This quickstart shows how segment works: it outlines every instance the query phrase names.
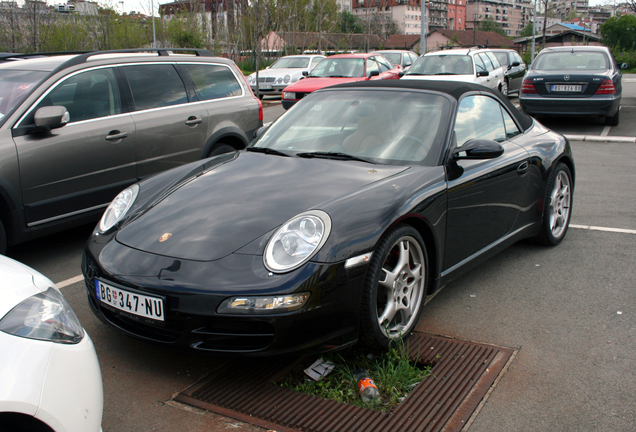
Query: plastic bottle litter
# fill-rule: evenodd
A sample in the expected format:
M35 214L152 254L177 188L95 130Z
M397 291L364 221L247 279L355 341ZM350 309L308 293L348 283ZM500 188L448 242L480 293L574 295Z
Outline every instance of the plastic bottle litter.
M365 370L358 369L355 376L357 384L358 391L363 402L370 404L375 404L380 402L380 394L373 380L369 376Z

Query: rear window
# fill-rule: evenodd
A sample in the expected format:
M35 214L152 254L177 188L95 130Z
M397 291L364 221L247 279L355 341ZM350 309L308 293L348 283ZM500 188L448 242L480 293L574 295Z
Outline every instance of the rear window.
M209 100L242 95L242 88L233 73L228 67L220 65L194 64L182 64L181 66L188 76L194 85L199 100Z
M553 70L571 69L590 70L604 70L609 68L609 62L607 57L603 52L580 51L565 51L561 52L547 52L539 55L533 68L534 69L544 70L548 71Z

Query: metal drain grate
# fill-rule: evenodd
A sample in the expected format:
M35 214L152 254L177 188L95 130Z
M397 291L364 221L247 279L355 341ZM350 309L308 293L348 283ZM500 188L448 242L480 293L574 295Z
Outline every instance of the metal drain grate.
M457 431L461 429L484 397L513 354L513 349L460 341L416 332L409 340L410 354L412 359L425 364L436 364L432 369L432 376L423 380L395 410L389 414L320 398L296 392L271 383L281 377L294 365L293 361L241 359L229 362L204 379L177 395L174 400L253 424L279 431L327 432L384 431Z

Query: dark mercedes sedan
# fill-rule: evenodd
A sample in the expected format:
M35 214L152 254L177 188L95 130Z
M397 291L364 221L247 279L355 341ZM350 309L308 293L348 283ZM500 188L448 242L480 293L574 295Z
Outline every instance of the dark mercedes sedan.
M622 89L622 74L620 70L630 68L627 63L618 65L607 47L595 46L569 46L543 49L531 66L524 79L520 95L520 104L523 111L531 115L543 114L556 115L586 115L605 116L605 125L615 125L619 124L620 104Z
M86 245L82 266L90 307L102 322L128 335L169 346L180 346L216 353L258 355L342 349L358 342L373 348L386 348L391 340L408 337L424 309L426 298L465 272L517 241L531 237L543 245L556 245L564 239L570 220L575 175L573 155L568 140L515 109L505 96L479 85L460 82L395 80L351 83L322 89L307 96L264 131L250 147L161 173L125 189L110 205Z

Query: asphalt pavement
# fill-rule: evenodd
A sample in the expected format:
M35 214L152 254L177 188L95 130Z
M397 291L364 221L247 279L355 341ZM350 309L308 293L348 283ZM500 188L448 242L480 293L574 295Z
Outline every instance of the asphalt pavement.
M514 348L515 355L465 429L472 432L524 431L636 431L636 235L635 140L631 142L612 140L600 142L572 140L577 175L571 228L561 245L551 248L541 247L525 242L518 243L446 287L426 305L418 330L447 337ZM128 338L101 324L88 309L83 281L79 278L82 247L93 226L85 226L11 248L8 255L37 269L59 284L95 344L102 370L105 400L103 432L136 431L265 431L258 427L175 403L172 397L223 364L227 360L189 352L169 350ZM574 136L596 136L636 137L636 122L630 108L636 108L635 80L626 82L627 94L623 101L621 124L608 130L601 122L579 122L571 125L561 119L542 119L553 128ZM265 103L265 122L275 119L283 112L279 102Z

